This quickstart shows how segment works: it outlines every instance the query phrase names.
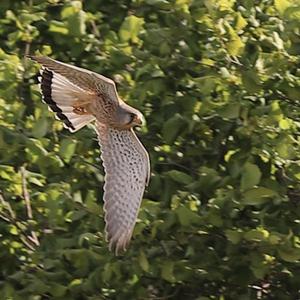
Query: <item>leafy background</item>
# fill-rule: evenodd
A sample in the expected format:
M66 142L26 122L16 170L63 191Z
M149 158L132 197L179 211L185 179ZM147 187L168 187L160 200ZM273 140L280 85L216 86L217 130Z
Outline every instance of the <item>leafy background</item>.
M0 299L199 299L298 299L300 282L300 167L299 162L300 8L298 0L215 0L97 0L85 1L35 0L19 1L1 1L0 12ZM109 252L103 234L103 203L102 199L103 173L95 134L91 125L72 135L53 116L41 102L37 84L38 65L23 57L28 54L41 54L96 71L115 80L121 97L145 113L148 125L137 132L150 154L152 165L151 183L145 194L132 242L127 253L117 258Z

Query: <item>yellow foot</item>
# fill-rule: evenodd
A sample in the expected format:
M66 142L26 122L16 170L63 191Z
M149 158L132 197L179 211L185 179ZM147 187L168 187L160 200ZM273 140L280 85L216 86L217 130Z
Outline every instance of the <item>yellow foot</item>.
M80 106L76 107L74 107L73 110L73 112L79 115L85 115L89 114L84 107Z

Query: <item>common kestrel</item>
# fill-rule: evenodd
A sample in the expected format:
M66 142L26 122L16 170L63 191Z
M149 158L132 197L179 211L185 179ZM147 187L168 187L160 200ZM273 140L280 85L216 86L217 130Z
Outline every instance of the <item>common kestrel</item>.
M101 156L105 172L104 196L105 226L106 235L110 250L115 249L116 253L127 248L130 241L145 188L148 184L150 175L150 164L148 154L134 132L133 127L143 125L143 115L139 111L128 105L118 96L115 84L112 80L91 71L70 65L42 56L28 56L33 60L42 65L41 72L39 79L42 96L44 101L49 107L71 132L75 132L87 124L95 120L96 130L101 150Z

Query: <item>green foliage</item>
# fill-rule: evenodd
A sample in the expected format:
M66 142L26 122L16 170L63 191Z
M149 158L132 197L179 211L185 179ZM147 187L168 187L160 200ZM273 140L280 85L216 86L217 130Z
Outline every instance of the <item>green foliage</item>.
M275 299L298 299L300 282L300 175L299 156L300 42L299 38L300 8L298 0L223 0L211 1L189 0L103 0L95 1L30 0L26 1L0 1L0 235L0 299ZM151 155L152 174L129 250L120 258L109 252L104 238L103 203L103 173L96 136L90 126L70 135L41 102L36 77L38 66L23 57L28 53L43 54L93 70L116 80L120 96L145 114L148 125L137 132Z

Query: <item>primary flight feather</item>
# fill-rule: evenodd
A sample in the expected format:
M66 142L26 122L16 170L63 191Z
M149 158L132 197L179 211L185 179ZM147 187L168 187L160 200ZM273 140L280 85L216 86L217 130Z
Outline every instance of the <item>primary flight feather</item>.
M28 56L33 60L42 65L39 79L41 92L44 100L55 114L57 118L63 121L66 128L73 132L78 130L87 124L95 120L96 129L101 150L101 156L105 172L104 197L104 208L106 225L105 229L110 249L115 249L116 253L127 248L131 238L145 187L148 183L150 174L150 166L148 153L138 139L134 132L133 127L143 125L143 115L139 111L128 105L118 96L115 84L112 80L91 71L63 63L44 56Z

